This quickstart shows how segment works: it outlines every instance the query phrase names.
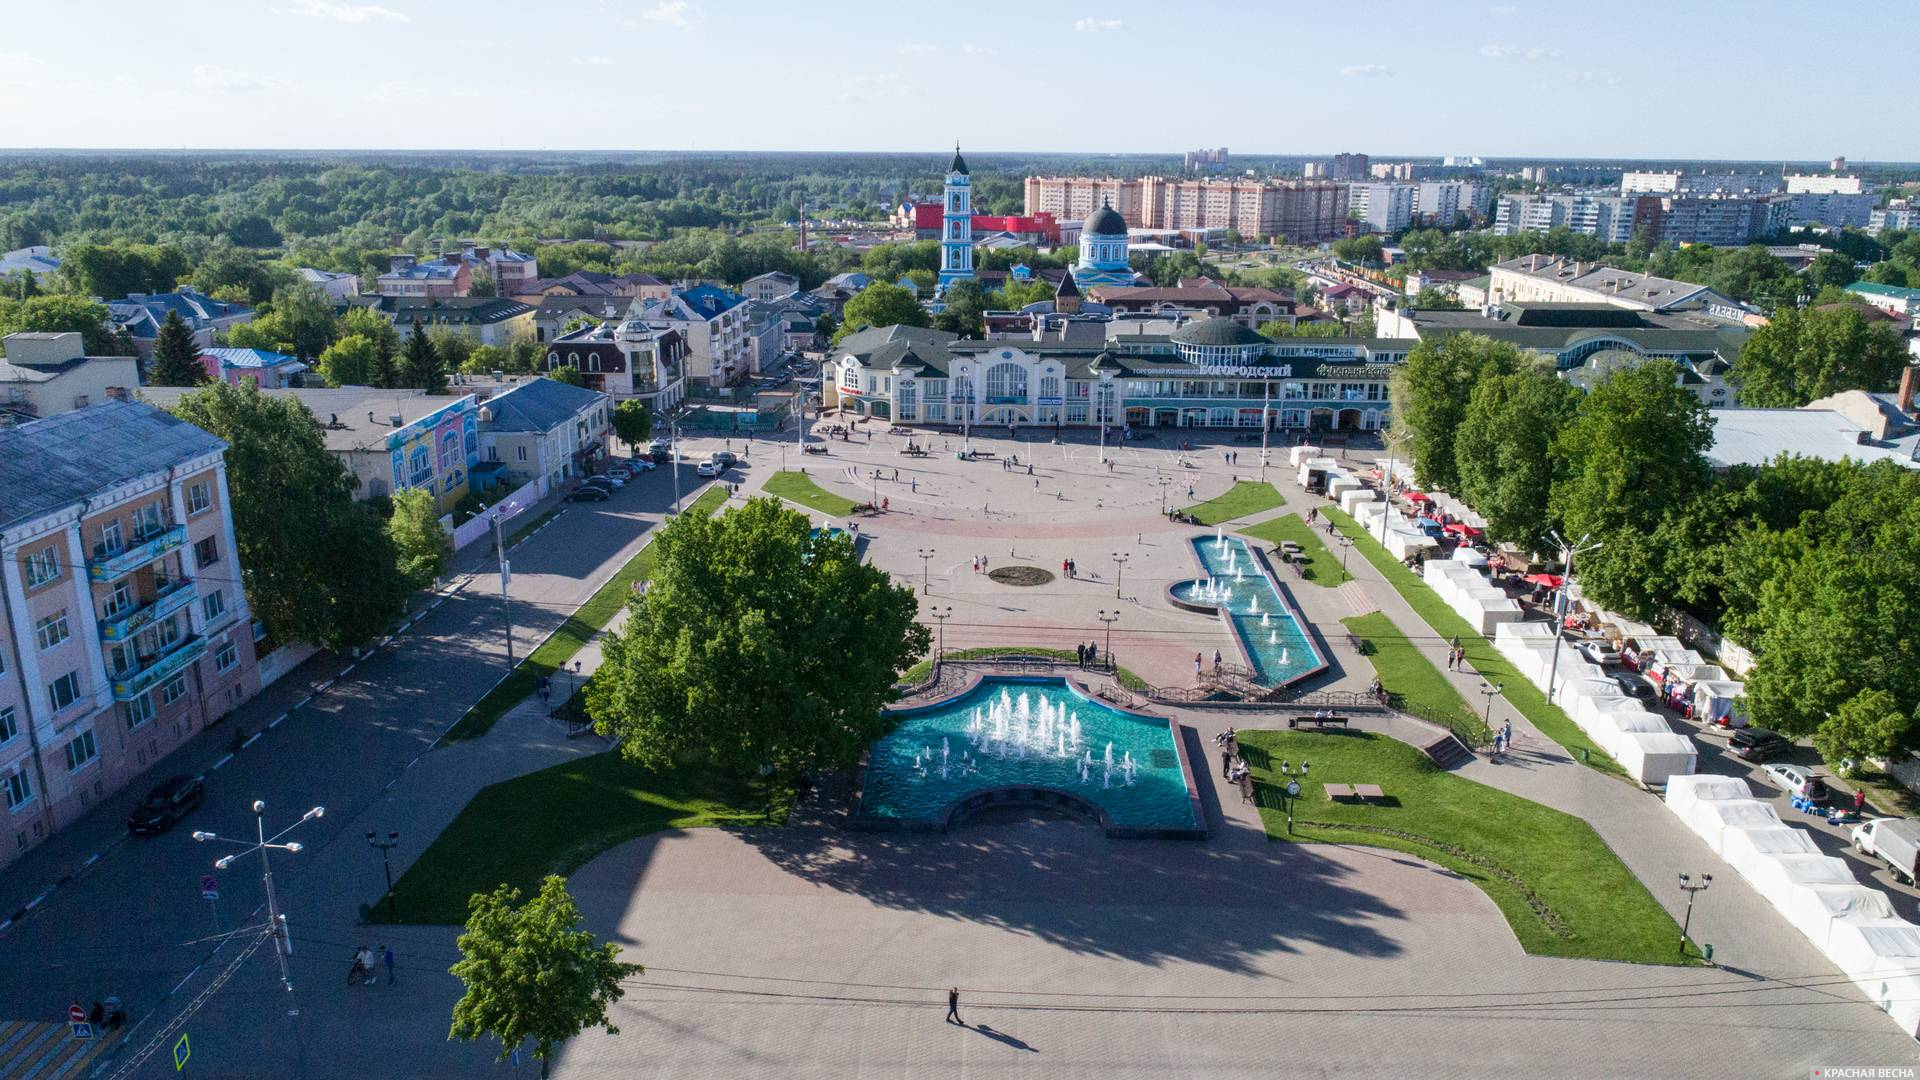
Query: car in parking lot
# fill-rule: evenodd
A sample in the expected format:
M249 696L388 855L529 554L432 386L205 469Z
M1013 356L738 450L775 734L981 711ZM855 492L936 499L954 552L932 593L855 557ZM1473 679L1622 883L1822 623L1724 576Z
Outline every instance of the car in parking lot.
M1737 756L1745 760L1757 763L1793 750L1793 742L1777 732L1762 728L1748 727L1734 730L1729 738L1729 749Z
M631 469L637 472L651 471L656 468L656 462L649 457L637 455L625 460L625 464Z
M563 496L566 502L596 502L608 500L611 496L611 491L603 487L591 485L581 487Z
M605 475L624 481L630 480L634 474L634 470L628 465L616 462L608 466Z
M732 467L740 461L736 455L729 451L723 450L714 452L709 456L709 460L719 463L723 469Z
M606 487L616 490L624 486L626 480L610 474L600 474L585 478L581 483L586 484Z
M128 818L128 828L134 835L152 836L164 833L189 812L201 805L204 798L204 777L196 776L174 776L155 786Z
M1610 666L1620 662L1620 653L1604 641L1589 640L1580 644L1579 651L1589 662L1603 666Z
M1627 696L1640 699L1652 699L1656 696L1654 688L1646 678L1637 674L1626 672L1618 672L1609 676Z
M701 462L696 468L696 475L703 478L718 477L724 470L724 466L712 459Z
M1803 796L1819 802L1830 798L1830 791L1822 778L1814 775L1809 767L1783 763L1765 765L1762 771L1770 782L1791 794Z

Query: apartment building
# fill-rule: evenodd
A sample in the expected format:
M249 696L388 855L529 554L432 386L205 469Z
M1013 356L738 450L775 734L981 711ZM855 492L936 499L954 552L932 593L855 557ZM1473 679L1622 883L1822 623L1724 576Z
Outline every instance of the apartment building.
M1418 184L1413 212L1421 223L1440 226L1451 226L1462 212L1475 221L1484 220L1488 215L1491 198L1491 189L1485 185L1460 181L1425 181Z
M0 697L0 780L11 843L0 844L1 868L149 770L203 728L259 690L253 635L231 520L222 440L144 403L112 401L0 430Z
M1355 183L1349 186L1349 214L1366 224L1373 232L1396 233L1407 228L1412 220L1418 187L1412 184L1377 182L1373 183Z
M3 339L6 356L0 360L0 424L47 417L130 394L139 384L137 361L131 357L86 357L83 336L80 332L23 332L8 335Z
M1046 213L1058 221L1082 221L1104 205L1109 206L1129 222L1143 223L1142 201L1143 187L1140 179L1068 177L1036 177L1027 177L1024 183L1024 214L1030 216Z
M1293 240L1312 242L1342 236L1348 198L1345 184L1323 181L1226 179L1179 179L1152 176L1135 179L1030 177L1025 181L1026 215L1050 214L1060 220L1084 220L1103 206L1109 206L1136 228L1157 230L1230 229L1249 237L1283 235Z
M1867 193L1869 189L1858 175L1834 174L1787 174L1784 178L1785 191L1790 194L1823 194L1856 195Z
M1901 203L1897 203L1883 209L1877 209L1870 211L1868 231L1876 235L1885 230L1909 230L1920 229L1920 208Z
M1571 194L1503 195L1496 204L1494 230L1497 235L1510 235L1526 232L1544 232L1556 227L1564 227L1574 232L1598 237L1610 243L1626 243L1632 236L1641 202L1652 198L1647 196L1598 196Z

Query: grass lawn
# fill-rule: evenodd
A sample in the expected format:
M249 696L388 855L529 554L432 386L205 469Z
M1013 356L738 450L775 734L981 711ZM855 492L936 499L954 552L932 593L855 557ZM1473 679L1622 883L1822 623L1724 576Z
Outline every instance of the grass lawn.
M1624 775L1624 770L1586 735L1559 707L1549 704L1544 693L1524 676L1464 619L1451 609L1428 585L1341 511L1323 507L1320 512L1333 520L1340 531L1355 539L1355 547L1375 566L1431 628L1447 639L1458 636L1475 671L1487 680L1503 687L1506 700L1546 735L1567 749L1573 757L1603 771Z
M466 712L442 739L443 744L481 737L502 716L537 689L540 678L551 675L572 658L592 637L606 627L631 594L633 584L649 577L655 564L650 541L525 659ZM726 502L727 494L723 487L712 485L688 506L685 512L711 512Z
M479 792L394 886L398 922L435 925L464 924L469 896L508 883L531 895L547 873L567 875L614 845L661 829L785 823L786 797L756 781L720 777L692 767L655 772L624 759L618 751L607 751L488 786ZM374 921L386 919L384 897L371 906Z
M1003 656L1040 656L1063 660L1076 660L1078 656L1071 650L1038 647L1000 646L955 650L948 651L948 659L979 659ZM1115 673L1116 680L1126 689L1137 692L1149 690L1149 683L1122 665ZM928 659L911 666L898 681L908 684L918 683L931 675L932 661Z
M1679 927L1588 824L1578 818L1439 769L1415 748L1370 732L1317 733L1243 730L1239 739L1254 777L1262 819L1271 840L1353 844L1401 851L1438 863L1472 881L1497 903L1524 949L1531 954L1658 964L1693 962L1694 950L1681 960ZM1295 832L1289 837L1282 793L1275 785L1275 762L1310 762L1310 777L1294 804ZM1379 784L1388 798L1372 805L1328 800L1323 784L1330 782Z
M1284 500L1270 482L1240 481L1219 497L1187 507L1186 512L1194 516L1201 524L1212 525L1247 516L1282 505Z
M1453 685L1383 612L1375 612L1340 620L1347 629L1366 643L1368 656L1381 682L1399 706L1415 706L1406 710L1447 727L1475 748L1492 742L1485 723Z
M1340 558L1322 542L1321 535L1297 515L1288 514L1239 530L1240 535L1251 537L1276 548L1283 541L1291 541L1300 545L1303 551L1303 579L1324 587L1334 587L1353 579L1352 575L1342 570Z
M811 477L798 471L782 470L773 474L764 485L765 492L800 504L833 517L842 517L851 513L857 504L853 501L821 488Z

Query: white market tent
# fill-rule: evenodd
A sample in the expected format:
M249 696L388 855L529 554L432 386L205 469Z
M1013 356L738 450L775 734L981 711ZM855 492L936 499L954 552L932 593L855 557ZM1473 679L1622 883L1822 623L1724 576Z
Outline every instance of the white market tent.
M1582 728L1590 728L1599 721L1602 713L1647 713L1645 707L1639 700L1628 697L1624 693L1610 697L1584 697L1574 702L1570 715Z
M1636 781L1649 786L1665 785L1671 777L1694 774L1697 762L1697 753L1691 740L1685 736L1668 732L1634 732L1622 733L1615 748L1609 752Z
M1746 711L1737 704L1744 695L1744 684L1740 682L1715 680L1696 683L1693 692L1694 718L1712 724L1719 723L1724 716L1731 719L1730 727L1747 727Z
M1796 891L1785 913L1790 921L1818 946L1825 948L1832 938L1834 923L1841 920L1852 921L1893 919L1897 917L1888 897L1884 893L1857 883L1807 885Z
M1451 560L1477 568L1487 568L1489 560L1486 555L1471 547L1464 545L1457 547L1452 555Z
M1320 446L1304 445L1289 447L1288 453L1290 466L1297 467L1310 458L1321 456L1324 450Z
M1752 799L1752 792L1745 781L1734 777L1706 774L1696 774L1669 782L1665 794L1665 802L1675 814L1686 820L1694 804L1703 802Z
M1361 481L1349 474L1343 473L1337 476L1330 474L1326 487L1326 494L1331 498L1337 498L1348 491L1357 491L1362 489Z
M1693 802L1682 815L1685 822L1717 855L1724 850L1724 833L1730 829L1747 829L1779 826L1783 824L1771 804L1754 799L1718 799Z
M1920 978L1912 974L1920 969L1920 928L1898 919L1844 919L1831 922L1825 952L1879 1008L1889 1013L1910 1035L1920 1031Z
M1845 862L1840 859L1822 854L1781 853L1769 855L1753 860L1751 872L1744 874L1757 891L1784 912L1789 909L1793 892L1798 886L1825 884L1856 884L1857 880Z
M1578 697L1593 696L1606 697L1619 696L1623 693L1617 684L1604 677L1604 670L1588 662L1577 660L1570 662L1564 652L1559 663L1557 684L1554 688L1553 701L1565 708L1571 708ZM1546 672L1543 668L1540 684L1544 687Z
M1663 718L1643 710L1624 710L1599 713L1596 722L1581 725L1600 747L1610 755L1619 759L1624 736L1632 734L1670 734L1671 730Z
M1389 529L1386 540L1386 546L1396 559L1405 560L1417 552L1437 547L1437 542L1422 532L1395 530Z
M1761 860L1783 855L1821 853L1806 829L1783 825L1776 827L1728 830L1723 837L1722 857L1744 876L1751 876L1752 868Z
M1350 515L1354 515L1359 504L1378 502L1378 495L1373 490L1362 488L1357 488L1341 492L1339 499L1339 503L1342 510Z

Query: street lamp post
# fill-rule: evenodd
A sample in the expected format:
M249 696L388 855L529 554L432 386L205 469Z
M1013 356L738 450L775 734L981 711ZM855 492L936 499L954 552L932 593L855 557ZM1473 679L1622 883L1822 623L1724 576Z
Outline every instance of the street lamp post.
M1553 616L1554 646L1547 687L1547 702L1553 704L1557 672L1557 664L1565 628L1566 590L1571 584L1574 559L1576 555L1598 550L1604 544L1597 542L1589 542L1592 534L1583 535L1578 544L1570 545L1556 532L1550 531L1548 535L1559 545L1563 554L1562 578L1560 586L1556 590Z
M929 609L929 616L936 620L937 628L936 661L944 656L944 622L952 616L952 608L949 604L944 609L938 606Z
M1284 810L1287 820L1287 828L1290 835L1294 833L1294 824L1293 805L1302 790L1302 783L1306 778L1310 768L1310 763L1303 760L1296 778L1289 761L1283 760L1280 767L1286 782L1281 789L1284 795Z
M509 592L510 576L510 563L506 556L501 525L504 520L517 514L521 508L517 502L507 502L498 508L491 521L496 546L505 629L506 656L509 670L514 666L513 639L513 625Z
M668 418L668 423L670 436L669 465L672 476L674 491L674 499L671 513L676 516L680 513L681 489L679 469L681 454L678 442L679 438L678 424L680 417L678 413Z
M1116 565L1116 600L1122 597L1121 584L1124 565L1129 561L1130 557L1129 553L1113 552L1112 557Z
M568 674L568 700L572 697L576 678L581 670L582 662L576 658L570 665L563 665L563 670Z
M1113 660L1111 649L1111 641L1112 625L1120 616L1121 612L1117 609L1110 612L1102 608L1096 612L1098 620L1105 624L1105 651L1109 667L1118 670Z
M1266 482L1268 458L1268 435L1270 424L1271 380L1263 380L1263 405L1261 415L1262 430L1261 435L1260 464L1261 469L1260 478L1262 482Z
M923 594L930 592L930 558L936 553L935 549L925 548L919 548L918 555L923 559Z
M1504 684L1495 684L1482 682L1480 691L1486 699L1485 717L1484 722L1491 731L1491 706L1494 699L1502 693Z
M370 845L381 852L386 883L386 895L388 903L390 921L397 921L397 911L390 862L390 850L397 845L400 835L399 831L389 831L383 841L376 831L368 830L366 837Z
M1168 508L1167 488L1172 482L1172 477L1162 476L1157 480L1161 493L1161 514L1166 515Z
M1701 874L1699 883L1694 883L1689 874L1683 872L1678 875L1679 887L1688 894L1687 903L1680 940L1680 952L1684 956L1693 905L1697 894L1706 890L1712 882L1712 874Z
M1354 543L1354 539L1342 533L1338 538L1342 551L1342 581L1346 580L1349 576L1347 569L1348 552Z
M288 1016L298 1016L298 1009L291 996L294 990L287 961L292 951L285 915L280 912L274 888L268 852L271 848L297 855L304 847L298 842L279 842L285 835L306 822L321 818L325 812L324 807L315 806L286 828L269 839L264 832L265 800L257 800L251 805L256 817L256 841L251 843L224 837L212 832L196 831L192 834L196 842L217 841L241 846L246 851L221 857L213 863L216 870L227 870L240 855L252 850L259 853L262 866L264 887L269 919L269 934L273 937L283 983L290 996Z

